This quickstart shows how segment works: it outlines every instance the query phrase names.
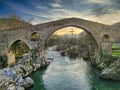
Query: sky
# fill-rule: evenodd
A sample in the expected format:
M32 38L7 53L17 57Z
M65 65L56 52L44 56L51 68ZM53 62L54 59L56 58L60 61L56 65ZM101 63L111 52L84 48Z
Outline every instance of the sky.
M72 33L73 35L80 34L82 31L83 33L83 30L79 28L70 26L68 27L67 27L60 29L53 33L57 35L61 35L70 34L72 37Z
M97 22L109 25L119 22L120 22L120 0L0 0L0 17L6 17L12 14L16 14L22 17L22 19L29 21L31 21L32 24L36 24L43 23L51 21L56 20L67 18L80 18Z

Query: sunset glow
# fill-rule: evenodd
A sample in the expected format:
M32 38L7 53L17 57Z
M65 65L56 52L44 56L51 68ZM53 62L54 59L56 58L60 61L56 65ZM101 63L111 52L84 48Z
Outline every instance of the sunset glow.
M83 32L83 30L79 28L73 27L67 27L65 28L57 30L59 31L54 32L54 34L59 35L72 34L71 30L72 31L73 29L73 34L78 34L82 32Z

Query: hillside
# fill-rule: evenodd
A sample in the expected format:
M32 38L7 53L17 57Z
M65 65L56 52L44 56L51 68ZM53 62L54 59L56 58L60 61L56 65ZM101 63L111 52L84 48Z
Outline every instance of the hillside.
M30 23L29 25L29 23L22 20L17 19L5 18L0 18L0 30L11 29L20 28L18 27L23 27L31 25Z
M120 22L116 22L118 23L112 24L115 25L120 25Z

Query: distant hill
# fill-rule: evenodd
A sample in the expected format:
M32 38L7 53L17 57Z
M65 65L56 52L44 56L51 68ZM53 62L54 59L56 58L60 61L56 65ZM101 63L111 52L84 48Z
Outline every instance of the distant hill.
M120 24L120 22L118 22L110 26L116 30L119 30Z
M21 27L23 27L31 25L31 24L22 20L17 19L5 18L0 18L0 30L13 29Z
M115 25L120 25L120 22L116 22L118 23L112 24Z

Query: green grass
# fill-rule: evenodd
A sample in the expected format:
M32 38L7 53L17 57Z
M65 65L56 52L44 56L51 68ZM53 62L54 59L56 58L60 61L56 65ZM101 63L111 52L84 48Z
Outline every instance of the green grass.
M112 51L112 55L115 56L120 56L120 51Z
M120 45L112 45L112 49L120 49Z
M120 58L120 45L112 45L112 56L119 56Z

